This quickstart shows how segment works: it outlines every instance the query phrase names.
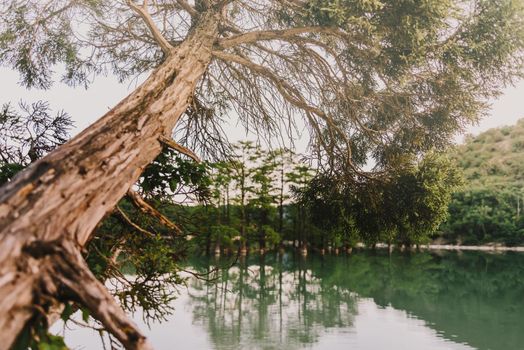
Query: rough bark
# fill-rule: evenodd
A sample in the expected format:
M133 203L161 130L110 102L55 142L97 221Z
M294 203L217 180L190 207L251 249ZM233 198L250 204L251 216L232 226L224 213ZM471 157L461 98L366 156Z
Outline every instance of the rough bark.
M12 182L0 190L0 340L0 349L8 349L24 326L35 314L35 305L46 308L44 299L59 299L58 291L64 286L71 290L128 349L151 349L145 339L131 322L126 321L122 310L115 304L102 286L86 271L80 274L81 280L74 280L56 267L59 261L65 265L69 259L58 259L58 253L68 246L71 250L65 257L80 259L80 249L86 244L99 221L110 211L138 178L143 170L161 151L160 137L170 137L173 128L188 106L196 84L211 60L211 49L217 37L218 15L210 13L199 20L199 24L185 41L167 55L165 61L143 84L100 119L72 140L29 167ZM85 292L77 288L81 282ZM54 289L45 286L55 285Z

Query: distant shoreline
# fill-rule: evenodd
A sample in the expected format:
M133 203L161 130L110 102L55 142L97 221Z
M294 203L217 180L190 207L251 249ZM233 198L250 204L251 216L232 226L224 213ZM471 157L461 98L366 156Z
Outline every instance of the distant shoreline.
M429 245L422 245L419 247L423 249L438 250L463 250L486 251L511 251L524 252L524 246L517 246L513 247L498 245L485 245L477 246L455 245L449 245L431 244Z
M487 251L502 252L509 251L524 252L524 246L515 246L513 247L496 244L488 245L462 245L440 244L422 244L418 246L418 249L427 250L445 250L456 251L460 250L479 251ZM388 248L388 244L380 243L375 246L378 248ZM398 246L393 245L395 250L402 249ZM417 247L413 245L412 249L417 249ZM358 246L364 247L364 245L359 244Z

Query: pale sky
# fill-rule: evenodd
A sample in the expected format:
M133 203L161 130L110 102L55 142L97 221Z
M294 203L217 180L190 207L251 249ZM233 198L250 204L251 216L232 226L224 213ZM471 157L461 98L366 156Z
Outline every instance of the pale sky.
M115 105L138 85L136 81L121 84L113 77L97 77L94 82L87 90L83 88L73 88L61 83L55 83L51 89L47 90L33 89L29 90L18 84L19 80L18 73L6 68L0 68L0 104L11 102L15 104L22 99L29 103L41 100L48 101L54 112L62 109L68 113L76 123L76 129L72 131L73 135L82 130L99 118L108 110ZM505 89L503 94L496 100L492 101L492 107L488 117L484 118L478 125L469 127L468 132L474 135L491 128L506 125L512 125L519 119L524 117L524 80L514 87L509 87ZM230 139L234 141L247 138L241 129L233 126L224 129L229 133ZM307 140L300 140L296 143L298 148L303 148ZM462 136L458 136L457 141L462 140Z

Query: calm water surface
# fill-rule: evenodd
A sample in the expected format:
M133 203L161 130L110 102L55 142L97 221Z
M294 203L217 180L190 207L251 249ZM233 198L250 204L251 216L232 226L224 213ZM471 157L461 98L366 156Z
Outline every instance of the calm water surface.
M206 272L216 266L224 266L217 281L213 284L190 278L187 289L183 288L174 304L175 312L167 322L151 324L149 329L143 323L141 315L134 316L157 349L418 349L484 349L501 350L524 349L524 253L499 254L475 252L427 252L403 254L381 252L358 252L348 256L309 256L303 259L290 253L283 255L252 256L227 269L228 259L200 258L191 260L189 266L193 271ZM103 349L97 335L87 330L67 330L66 341L74 349Z

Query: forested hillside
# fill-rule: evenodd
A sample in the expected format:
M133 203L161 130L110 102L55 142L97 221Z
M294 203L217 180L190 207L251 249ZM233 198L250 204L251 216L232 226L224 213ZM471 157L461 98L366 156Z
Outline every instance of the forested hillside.
M458 165L463 169L465 184L461 191L455 194L449 208L450 216L446 223L442 225L440 232L444 238L454 243L467 244L474 244L496 242L512 245L524 243L523 193L524 175L524 119L520 119L515 126L507 126L489 130L475 137L467 137L465 143L457 148L454 153Z

